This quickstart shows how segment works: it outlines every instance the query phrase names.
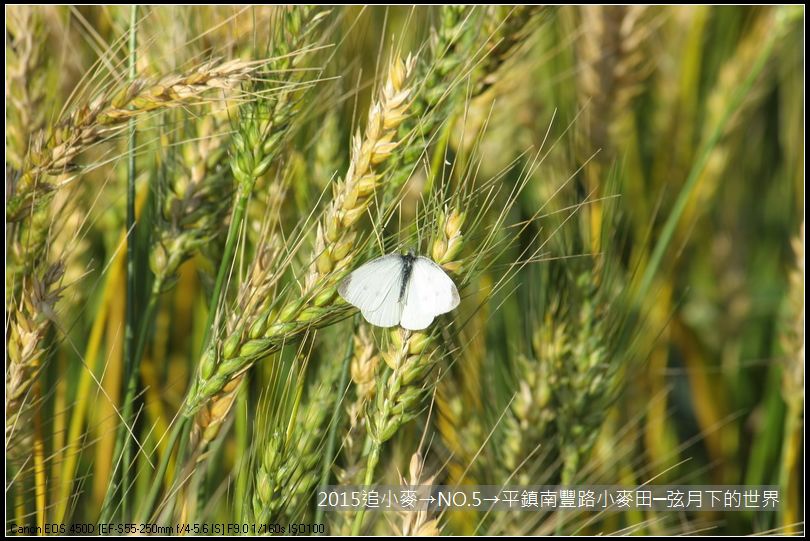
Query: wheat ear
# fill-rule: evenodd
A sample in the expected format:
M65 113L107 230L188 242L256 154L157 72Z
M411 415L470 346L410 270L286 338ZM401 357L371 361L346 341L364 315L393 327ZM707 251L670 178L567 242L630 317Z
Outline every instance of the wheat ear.
M394 436L400 427L415 417L421 411L423 398L433 387L432 383L422 385L434 366L440 354L435 346L437 332L409 331L396 327L390 333L390 346L380 353L391 372L379 379L374 403L367 414L368 436L371 445L366 461L364 485L371 485L383 444ZM460 263L456 259L462 249L464 237L461 232L466 215L457 208L439 217L436 235L431 244L430 253L435 262L454 271L460 270ZM362 507L355 517L352 530L353 535L360 534L364 513Z
M98 95L87 103L79 107L48 131L42 131L34 137L34 141L25 158L19 175L14 182L12 192L7 203L7 220L12 221L20 220L30 208L43 202L56 187L49 178L76 171L79 166L76 160L79 154L91 146L120 132L130 119L155 111L201 103L207 94L214 90L230 91L249 78L262 64L235 59L228 61L210 60L184 73L168 75L154 79L137 79L120 88L114 88Z

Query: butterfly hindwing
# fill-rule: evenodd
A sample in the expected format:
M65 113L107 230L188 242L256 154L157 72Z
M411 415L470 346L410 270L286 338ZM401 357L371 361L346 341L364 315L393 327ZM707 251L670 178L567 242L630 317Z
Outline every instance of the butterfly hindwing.
M457 307L460 301L457 289L453 281L440 266L429 259L421 256L415 259L403 299L403 307L400 324L404 328L410 330L422 330L428 327L436 316L450 311Z

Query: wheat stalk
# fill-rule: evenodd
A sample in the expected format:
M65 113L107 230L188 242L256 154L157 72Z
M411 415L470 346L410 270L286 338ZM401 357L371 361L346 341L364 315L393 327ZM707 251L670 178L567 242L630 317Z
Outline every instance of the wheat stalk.
M358 332L354 337L354 354L351 361L350 369L351 379L355 386L356 399L359 404L363 404L374 398L376 387L375 382L377 369L379 365L379 354L372 338L371 332L367 324L363 323L359 327Z
M787 407L780 473L780 483L786 493L784 498L786 510L782 519L783 526L789 531L794 531L796 522L800 519L800 498L801 489L798 482L802 444L805 366L805 347L804 343L805 323L804 285L805 279L804 248L804 222L802 222L799 234L792 241L795 263L789 277L789 309L786 328L782 335L782 343L786 354L783 361L782 384L782 395Z
M217 434L232 409L237 391L246 371L253 363L279 349L287 342L317 323L315 317L324 315L336 294L337 280L342 276L333 265L343 269L349 264L356 235L352 227L369 205L379 179L373 168L384 161L396 147L393 137L407 110L409 92L406 86L414 61L409 57L406 61L396 60L391 65L387 82L380 91L379 101L372 105L364 138L355 136L350 166L345 178L336 184L333 200L319 224L312 265L300 297L286 303L280 311L263 302L251 305L249 310L239 310L239 323L228 331L222 341L214 341L203 354L198 375L184 405L184 415L194 418L190 447L192 451L188 467L205 458L205 449ZM235 165L235 173L257 177L255 166ZM254 128L236 142L248 142L257 136ZM252 298L268 299L255 296L255 284L248 280L245 285ZM279 278L277 273L262 273L255 275L264 283L270 277ZM245 146L243 154L255 163L252 147ZM266 169L268 160L261 160L258 167ZM313 304L309 309L303 303L307 300Z
M376 376L380 362L379 352L368 324L363 322L359 324L353 338L352 356L349 362L350 377L354 394L353 400L344 400L343 405L347 422L342 422L339 426L343 431L340 448L341 465L329 465L335 472L337 485L354 485L362 478L364 465L362 454L366 431L366 404L373 399L376 388ZM333 527L335 532L348 536L351 524L346 514L345 516L336 517Z
M229 236L229 242L236 232L235 227L240 221L256 183L269 169L282 147L298 108L293 93L298 87L288 84L285 90L270 99L249 105L233 140L231 167L237 184L235 205ZM242 377L240 372L230 381L220 381L221 395L200 414L192 434L192 460L202 460L205 447L215 437L231 408ZM276 48L284 54L296 50L304 45L327 14L323 11L312 14L310 8L297 8L285 13L284 28L276 40ZM262 313L267 317L267 309L266 303L259 305L248 304L238 311L238 322L232 323L222 346L224 355L233 354L244 333L254 338L261 334ZM269 292L274 274L267 269L274 243L260 248L259 258L253 268L255 272L242 288L251 295L242 295L242 302L248 302L249 298L262 299L261 293ZM216 344L206 344L202 365L203 377L211 362L215 362ZM285 54L274 68L284 71L296 67L300 56L294 57ZM221 284L228 258L227 251L217 279ZM219 291L215 288L214 296L217 301ZM301 77L297 73L289 77Z
M631 121L622 122L633 100L643 87L640 83L645 75L646 51L644 45L652 27L646 23L646 6L584 6L578 9L581 17L582 38L579 43L578 53L580 69L577 84L581 106L587 111L587 120L580 131L582 161L597 152L596 160L590 160L587 172L587 192L597 195L602 193L600 187L608 165L615 156L614 142L622 139L620 132L624 125L632 125ZM602 226L602 208L598 202L588 207L592 240L592 249L595 253L601 249L598 243Z
M303 6L155 7L118 9L10 6L7 13L7 373L7 526L96 521L150 524L324 524L327 533L472 534L673 532L673 522L654 513L583 514L442 512L357 514L325 511L313 502L313 486L440 482L497 485L596 481L629 485L706 470L711 476L780 483L782 511L767 525L786 533L801 531L803 356L802 112L802 8L443 6L422 9L324 8ZM374 329L334 292L337 284L378 249L388 253L405 245L441 262L465 296L462 305L421 333ZM397 91L385 95L390 60L403 45L420 52ZM761 524L742 518L720 527L690 514L675 531L761 532ZM228 60L245 64L229 81L182 85L201 68L225 69ZM708 452L681 466L685 430L698 433ZM694 420L671 415L670 383ZM142 212L130 213L135 178ZM128 247L135 250L134 266L123 265ZM614 200L622 218L607 223ZM456 232L447 216L464 212ZM122 140L131 124L139 139Z
M329 314L331 305L336 296L337 283L355 257L354 247L357 236L354 225L370 206L373 193L381 181L374 168L384 161L396 147L395 132L407 111L409 91L407 84L414 60L409 59L405 61L397 60L392 63L387 81L381 90L378 101L372 105L364 138L356 136L353 143L351 164L345 178L336 183L333 199L318 226L313 262L301 292L277 309L264 310L259 313L245 315L250 324L225 337L221 342L221 348L209 348L203 356L195 386L187 398L184 410L186 415L194 415L201 407L210 408L225 395L221 394L226 384L243 374L255 361L275 351ZM201 419L211 419L203 412Z
M784 349L788 353L783 374L783 394L792 411L799 412L803 403L802 393L805 369L805 347L803 342L805 313L804 292L804 276L805 272L804 249L804 222L802 222L799 234L793 238L791 243L796 264L789 274L790 300L790 316L789 323L782 338Z
M445 468L447 479L446 484L481 481L483 477L481 462L474 459L485 441L485 433L481 417L485 411L486 373L484 369L487 349L486 324L491 314L485 303L492 293L490 281L482 278L474 298L480 306L463 330L461 357L449 367L448 371L438 384L435 398L436 414L434 418L437 431L448 454ZM460 517L459 524L467 522L462 513L454 516Z
M521 482L527 481L529 472L521 471L520 465L545 442L543 455L548 456L552 450L558 451L562 468L560 480L564 484L572 484L582 460L589 455L608 407L615 398L618 370L625 355L617 341L619 334L606 323L605 312L611 304L618 305L620 299L611 297L614 284L599 277L604 274L589 268L571 278L561 278L534 332L532 356L520 358L517 378L520 383L505 425L505 465L510 472L518 472Z
M730 96L741 84L748 74L748 70L761 51L762 44L772 33L779 31L774 11L756 17L752 28L739 43L733 54L724 63L719 71L717 79L706 100L705 118L701 135L705 141L719 126L722 130L722 136L717 145L713 148L699 182L698 189L685 212L684 223L691 223L697 213L708 206L709 202L717 193L729 165L735 163L734 144L737 138L747 139L748 134L740 130L746 120L752 118L774 84L774 76L771 65L767 64L750 89L742 102L724 124L723 115ZM778 51L773 51L771 55L776 55Z
M248 203L252 196L258 180L266 174L285 145L300 104L296 98L300 91L312 87L311 83L302 82L308 71L300 70L315 31L329 13L310 7L295 7L283 10L283 17L275 28L272 42L273 52L278 55L267 64L274 75L281 78L274 92L248 103L241 108L238 128L232 137L230 166L235 182L234 199L227 236L213 290L203 353L203 375L217 348L217 340L209 340L209 336L219 334L215 328L230 317L220 318L220 302L245 217ZM219 390L222 394L198 415L190 433L189 454L182 471L192 472L199 463L207 459L206 450L231 411L244 374L240 373L227 381L220 381ZM185 502L179 511L181 518L186 518L189 510L196 512L195 495L193 490L188 495L180 494L179 499ZM150 492L149 505L157 495L159 485L155 481ZM239 327L236 331L225 329L231 337L238 336L247 329ZM175 426L175 437L179 435L178 430L186 425L184 421ZM193 396L197 378L186 398ZM241 323L252 317L252 313L245 313ZM234 342L225 342L224 349L228 350ZM254 90L262 85L251 85ZM165 468L165 456L161 468Z

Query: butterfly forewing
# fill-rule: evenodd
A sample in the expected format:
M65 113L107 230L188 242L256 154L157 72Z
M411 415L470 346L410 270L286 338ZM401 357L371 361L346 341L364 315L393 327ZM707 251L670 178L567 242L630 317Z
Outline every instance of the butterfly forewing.
M422 330L428 327L436 316L450 311L459 305L460 298L455 284L442 268L432 261L424 257L418 257L414 262L403 300L404 304L400 321L402 327L409 330Z
M363 265L348 275L338 287L338 293L346 300L360 309L365 319L376 326L389 327L399 324L402 310L402 305L399 300L403 277L403 261L401 256L397 254L390 254L373 260Z
M386 295L382 303L376 309L361 309L364 318L371 324L382 327L391 327L399 324L401 318L403 306L399 299L401 280L396 280Z

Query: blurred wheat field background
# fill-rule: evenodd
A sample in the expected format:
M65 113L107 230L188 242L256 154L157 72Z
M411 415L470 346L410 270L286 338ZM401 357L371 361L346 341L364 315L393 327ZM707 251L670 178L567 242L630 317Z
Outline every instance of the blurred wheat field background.
M6 528L52 524L325 524L325 534L803 534L804 332L804 9L800 7L270 7L6 7ZM561 512L325 513L314 504L320 485L465 484L779 485L779 512L683 513L633 510L606 514ZM336 294L337 284L352 270L377 255L411 249L433 259L454 278L462 304L421 332L372 327Z

